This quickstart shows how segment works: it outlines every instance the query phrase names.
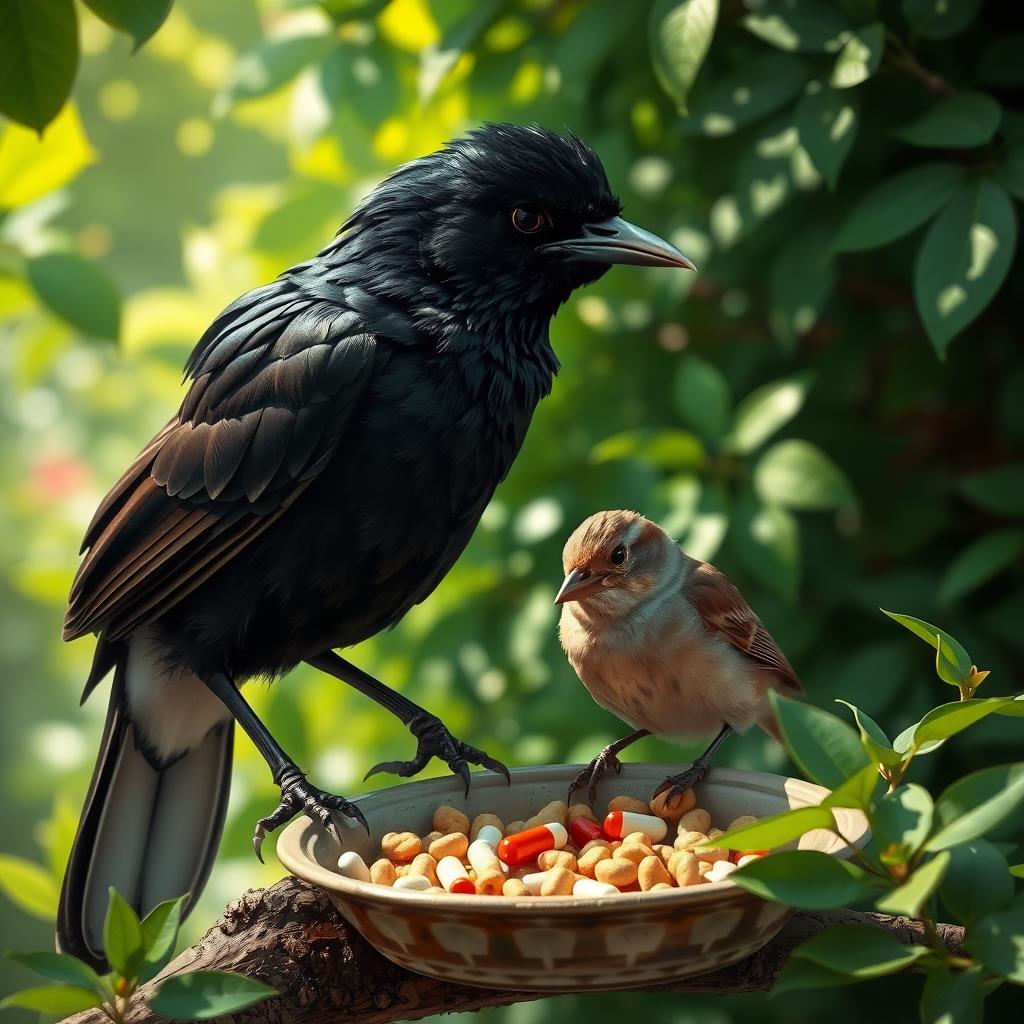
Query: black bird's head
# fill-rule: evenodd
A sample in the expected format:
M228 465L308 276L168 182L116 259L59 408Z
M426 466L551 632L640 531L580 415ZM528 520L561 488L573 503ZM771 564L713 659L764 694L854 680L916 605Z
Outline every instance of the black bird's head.
M667 242L625 221L597 155L575 135L563 136L536 126L488 123L431 154L403 166L373 190L346 225L342 244L354 243L360 259L371 262L378 293L412 306L411 312L425 318L457 321L477 331L549 320L574 289L599 279L613 263L695 268L685 256Z

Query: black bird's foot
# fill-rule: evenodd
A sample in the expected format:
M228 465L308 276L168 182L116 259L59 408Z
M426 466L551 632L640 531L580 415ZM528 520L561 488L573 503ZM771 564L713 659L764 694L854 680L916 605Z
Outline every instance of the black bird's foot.
M470 775L469 764L475 764L505 776L510 784L510 775L506 766L477 748L473 747L454 737L439 718L422 710L409 723L410 732L417 738L417 750L413 760L383 762L376 765L368 771L364 779L380 772L387 772L408 778L423 770L434 755L444 761L452 771L463 779L467 795L470 787Z
M671 801L688 789L692 788L702 781L711 767L711 761L710 757L703 755L694 760L689 768L674 776L669 777L661 783L652 795L652 799L667 792L667 801Z
M257 822L253 838L254 849L258 859L263 862L261 848L265 836L287 822L300 813L305 813L318 822L332 838L341 844L341 838L330 812L337 811L360 822L369 834L369 828L361 809L344 798L318 789L311 785L297 767L291 766L285 770L277 780L282 794L280 803L272 813Z
M615 743L605 748L576 776L569 789L567 803L572 804L575 793L586 785L589 798L591 804L595 803L598 783L611 769L618 775L622 770L622 764L615 750Z

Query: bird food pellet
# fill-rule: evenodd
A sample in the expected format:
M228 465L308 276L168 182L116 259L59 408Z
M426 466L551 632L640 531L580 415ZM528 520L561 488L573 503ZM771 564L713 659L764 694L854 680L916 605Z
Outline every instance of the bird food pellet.
M614 798L607 804L607 812L618 811L628 811L639 814L648 815L652 812L650 805L636 798L622 795Z
M711 825L711 817L709 812L702 808L694 808L681 816L677 826L677 833L681 835L686 832L697 832L706 834Z
M399 863L408 863L421 852L422 844L420 838L412 832L403 832L401 833L388 833L381 839L381 849L388 858Z
M428 853L438 861L449 856L461 859L466 855L469 843L466 835L461 832L452 832L433 841L428 848Z
M652 799L650 806L651 813L671 821L676 821L684 814L696 807L696 796L692 789L687 789L673 796L669 796L668 792L659 794Z
M444 835L456 832L460 832L468 836L470 829L470 822L464 812L448 805L442 805L435 810L432 823L434 829Z
M494 829L498 834L498 841L504 833L505 825L499 817L493 814L485 813L476 816L472 822L469 836L470 842L482 837L479 834L483 828L488 828Z

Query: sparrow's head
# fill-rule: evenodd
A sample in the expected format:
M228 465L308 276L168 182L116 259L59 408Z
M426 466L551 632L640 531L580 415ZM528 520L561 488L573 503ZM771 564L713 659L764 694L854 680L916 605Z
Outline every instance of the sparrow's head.
M372 191L345 228L349 236L366 234L366 258L373 261L377 276L398 298L418 300L431 312L455 313L475 327L517 313L550 317L575 288L596 280L614 263L693 268L693 264L670 243L625 221L598 156L577 137L514 124L486 124L431 154L403 166Z
M563 550L564 581L555 598L557 604L575 602L607 612L623 612L645 600L663 585L668 575L678 568L680 552L674 541L656 524L632 511L616 510L597 513L582 523L569 538Z

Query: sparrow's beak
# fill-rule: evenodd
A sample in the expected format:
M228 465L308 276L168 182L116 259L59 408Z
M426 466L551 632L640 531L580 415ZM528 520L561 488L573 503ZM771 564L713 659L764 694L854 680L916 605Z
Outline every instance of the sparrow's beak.
M538 247L538 251L567 256L587 261L608 264L627 264L649 266L679 267L691 270L697 269L693 262L667 241L617 216L616 216L603 221L584 225L582 237L554 242Z
M554 600L555 604L577 601L599 589L601 585L601 577L584 568L576 568L566 576Z

